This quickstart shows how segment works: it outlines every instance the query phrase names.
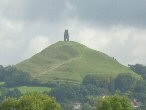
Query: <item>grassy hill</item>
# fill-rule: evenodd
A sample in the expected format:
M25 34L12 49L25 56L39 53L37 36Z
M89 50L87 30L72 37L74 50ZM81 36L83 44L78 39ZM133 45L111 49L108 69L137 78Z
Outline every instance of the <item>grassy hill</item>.
M37 78L43 82L52 81L66 81L81 82L84 77L88 74L103 74L107 76L111 76L114 77L120 73L125 73L129 72L134 74L136 77L136 74L129 69L129 68L122 65L117 61L113 58L105 54L98 51L93 50L79 43L71 41L69 42L60 41L50 46L39 53L28 59L16 65L16 68L20 69L31 74L33 78Z

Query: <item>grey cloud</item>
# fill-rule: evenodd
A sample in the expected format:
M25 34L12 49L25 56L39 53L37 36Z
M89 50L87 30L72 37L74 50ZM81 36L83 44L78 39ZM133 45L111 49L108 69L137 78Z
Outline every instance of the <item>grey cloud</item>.
M84 44L91 48L95 48L94 49L105 53L111 56L116 58L119 62L126 65L128 64L132 64L139 63L146 64L145 56L146 54L145 45L146 41L145 34L146 36L146 31L145 29L141 29L130 27L123 26L121 27L117 26L115 27L110 27L110 29L102 28L101 27L95 28L85 27L80 30L79 34L75 34L80 38L77 39L81 39L79 41Z
M79 17L81 19L86 21L91 22L102 24L106 24L113 25L120 24L133 25L144 26L146 23L145 21L146 17L146 0L89 0L73 0L72 3L76 8L76 13Z
M145 7L146 1L144 0L89 0L39 0L15 0L11 1L9 0L5 0L9 2L3 3L1 3L1 11L2 15L14 20L18 20L31 21L31 22L36 21L45 21L56 22L61 21L63 22L69 18L76 17L83 21L91 23L95 23L103 25L114 25L118 24L127 25L141 26L145 26L146 22L145 23L146 15L146 5ZM67 4L70 4L73 9L70 9Z
M66 17L64 16L68 16L69 13L67 13L68 9L67 11L66 1L68 0L14 0L12 1L8 0L10 1L2 4L3 5L1 9L1 14L7 18L13 19L14 20L18 20L26 22L40 21L52 21L50 22L56 21L60 21L60 19L65 19Z
M97 50L102 51L109 54L110 56L114 56L124 64L141 62L146 64L145 59L146 52L144 48L146 40L145 35L146 35L146 31L145 27L146 23L145 21L146 17L146 6L145 8L146 0L84 0L0 0L0 51L0 64L6 65L11 64L15 64L21 61L38 52L46 46L56 42L57 41L62 40L64 28L68 28L70 33L71 39L85 44L86 45ZM41 43L42 41L45 45L38 47ZM44 40L34 40L39 37L39 38ZM115 26L115 30L113 30L113 26ZM45 36L41 38L40 36ZM134 28L134 30L130 31Z

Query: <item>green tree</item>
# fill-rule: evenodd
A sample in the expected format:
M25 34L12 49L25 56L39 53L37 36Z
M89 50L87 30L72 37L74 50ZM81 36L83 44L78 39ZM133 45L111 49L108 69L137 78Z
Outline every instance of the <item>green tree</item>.
M145 66L141 64L137 64L135 65L129 65L130 69L142 76L145 80L146 78L146 66Z
M98 87L104 88L108 88L112 81L113 80L112 77L106 77L103 75L89 74L90 75L86 75L85 78L84 78L82 83L84 84L82 85L90 85L88 84L93 85L94 85Z
M144 103L145 106L146 102L146 80L140 80L142 81L138 81L137 84L134 89L133 93L133 97L137 98L137 99L143 103Z
M107 89L112 93L114 93L115 90L114 85L114 79L112 77L108 77L104 75L89 74L88 76L87 74L83 80L82 84L85 85L91 85L96 86L96 89L98 87Z
M115 80L115 87L118 91L119 90L124 93L125 92L133 90L138 80L137 81L137 77L136 79L131 73L122 73L118 75Z
M48 95L37 93L31 93L27 94L16 100L14 99L7 99L2 103L0 107L1 107L1 110L61 110L61 108L60 104L56 102L56 101L53 97L49 97Z
M110 96L102 98L99 99L97 103L97 107L96 110L132 110L132 106L131 102L127 97L118 95L113 95L115 96Z
M16 109L18 105L18 100L17 100L13 98L9 98L5 99L5 100L0 106L0 110L18 110Z
M30 82L31 78L31 76L27 73L20 70L18 70L14 67L13 66L9 66L5 68L4 77L4 79L3 77L5 84L6 82L6 86L10 87L14 87L28 84Z

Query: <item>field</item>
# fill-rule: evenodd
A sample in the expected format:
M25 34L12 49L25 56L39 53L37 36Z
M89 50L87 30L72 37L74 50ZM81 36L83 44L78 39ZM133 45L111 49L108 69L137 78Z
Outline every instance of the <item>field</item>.
M5 83L6 82L0 82L0 86L3 86Z
M119 63L116 59L98 51L96 51L76 42L65 42L61 41L52 45L45 49L41 52L26 60L16 65L16 69L17 68L24 71L30 73L33 78L38 79L43 82L54 81L68 81L73 82L80 83L86 75L91 74L105 75L106 76L115 77L120 73L133 73L134 76L139 77L137 74L132 71L127 67Z
M50 92L51 90L51 88L45 87L32 87L26 86L22 86L17 88L21 91L22 95L23 94L31 92L37 92L41 93L46 92Z

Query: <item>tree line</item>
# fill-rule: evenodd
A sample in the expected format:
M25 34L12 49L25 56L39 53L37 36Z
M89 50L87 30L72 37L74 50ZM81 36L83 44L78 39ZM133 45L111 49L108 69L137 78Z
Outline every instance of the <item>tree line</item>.
M63 83L55 82L50 82L43 84L42 84L37 80L32 80L31 76L27 73L20 70L18 70L12 66L5 67L1 66L0 67L0 82L4 82L4 85L0 86L1 92L0 101L4 101L5 97L18 98L22 97L24 95L16 88L19 86L25 85L44 86L52 88L52 91L48 93L45 93L49 96L55 97L57 101L62 105L63 110L73 110L73 104L77 102L83 103L82 104L82 106L83 110L86 110L93 109L89 107L91 107L95 108L97 106L97 102L99 98L99 97L106 96L111 96L117 93L121 95L125 95L129 97L131 100L136 99L142 103L142 106L146 104L146 77L145 79L146 73L146 67L142 65L139 64L135 65L130 65L129 67L135 72L142 76L143 79L139 79L135 77L132 73L123 73L119 74L116 78L93 74L90 74L86 76L83 80L81 84L74 84L67 82ZM138 110L146 109L144 106ZM15 89L11 89L10 91L9 87L13 87Z

